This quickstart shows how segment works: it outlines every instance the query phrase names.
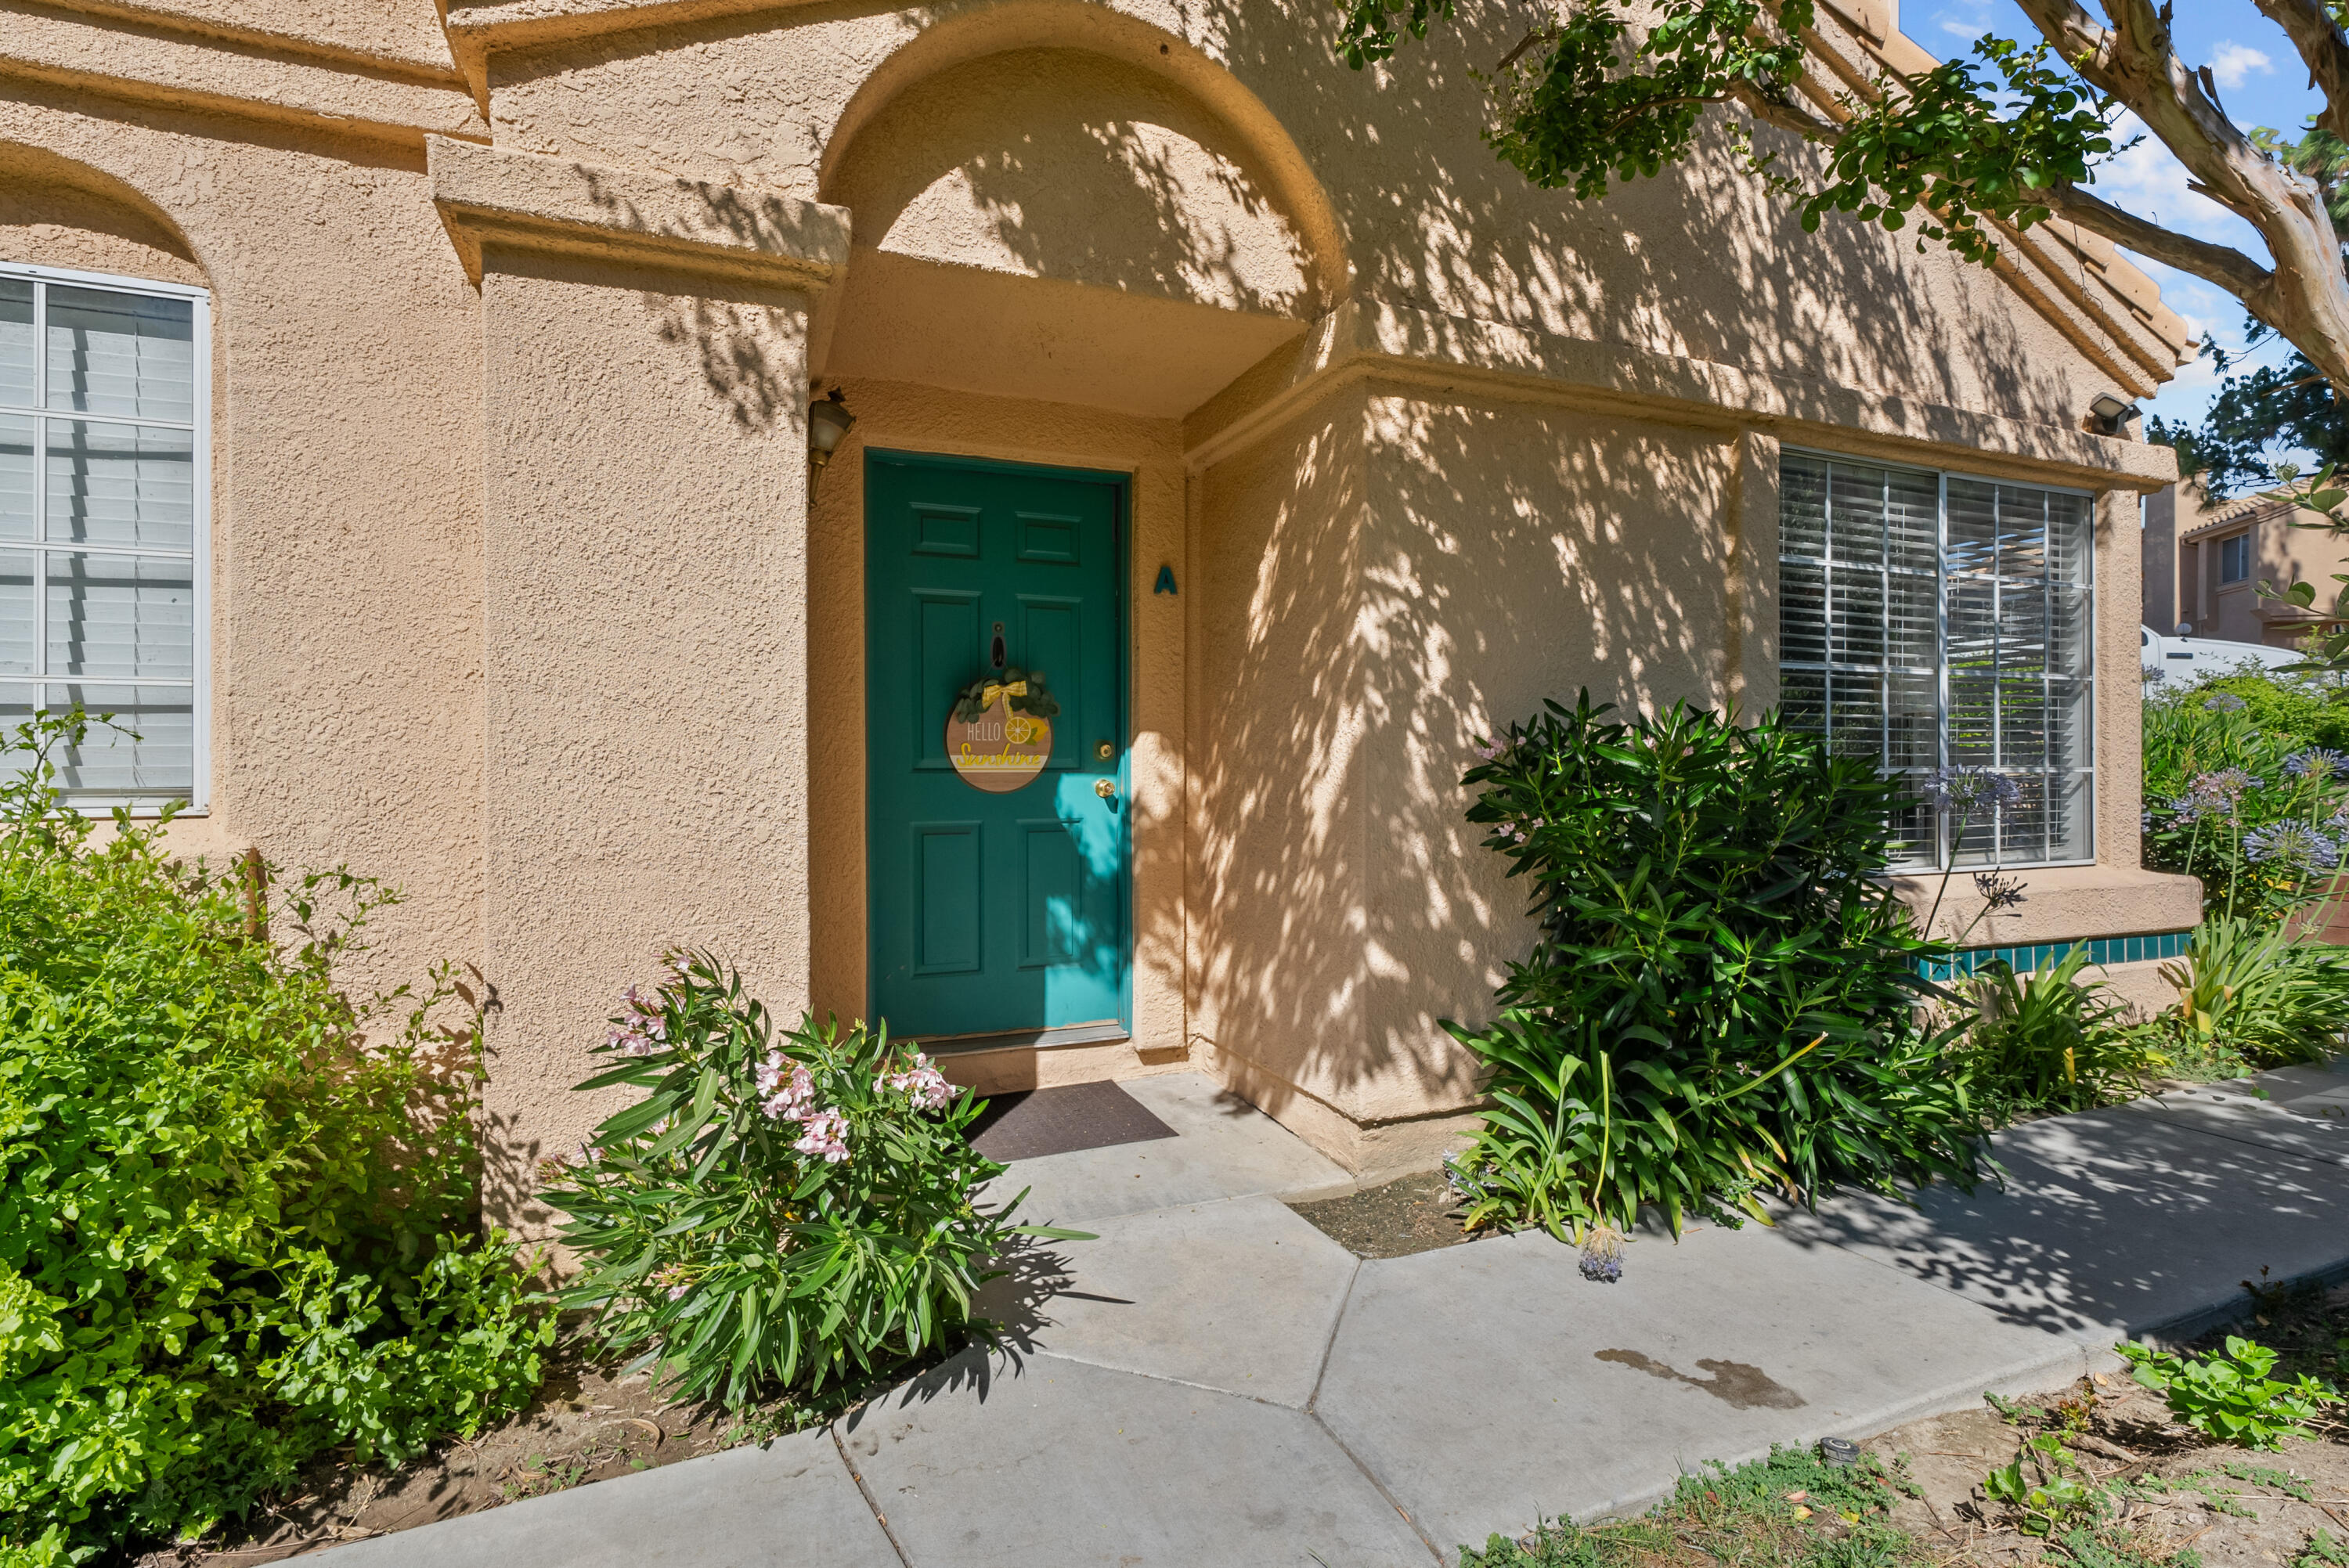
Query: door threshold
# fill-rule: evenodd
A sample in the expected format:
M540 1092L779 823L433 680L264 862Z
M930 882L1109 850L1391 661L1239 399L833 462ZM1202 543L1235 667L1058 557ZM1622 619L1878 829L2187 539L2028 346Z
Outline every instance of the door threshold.
M934 1056L967 1054L1011 1048L1045 1048L1090 1044L1126 1042L1131 1039L1131 1032L1122 1022L1112 1020L1096 1023L945 1037L918 1037L915 1042L924 1051Z

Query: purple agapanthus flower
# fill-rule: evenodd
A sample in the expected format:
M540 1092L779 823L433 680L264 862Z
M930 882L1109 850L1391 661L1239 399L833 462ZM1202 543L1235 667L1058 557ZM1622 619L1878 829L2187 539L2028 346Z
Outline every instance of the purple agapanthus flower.
M2244 851L2252 861L2303 870L2332 870L2340 864L2341 848L2333 840L2302 822L2287 820L2271 824L2246 835L2243 842Z
M1976 872L1973 879L1978 892L1984 901L1985 913L2013 909L2027 901L2023 889L2027 885L2019 878L2005 877L1996 872Z
M1583 1276L1597 1283L1615 1283L1622 1277L1621 1234L1610 1225L1602 1222L1590 1227L1581 1248L1578 1267Z
M2206 698L2202 706L2209 711L2223 713L2242 711L2248 705L2242 697L2232 693L2220 692Z
M2282 765L2284 772L2292 777L2321 780L2349 776L2349 754L2325 748L2310 748L2292 755Z
M2008 775L1980 766L1966 765L1941 769L1924 778L1917 788L1926 801L1940 810L1965 815L1985 807L1997 813L2022 802L2021 784Z
M2230 768L2195 775L2189 782L2189 796L2204 800L2220 802L2230 808L2246 792L2264 788L2264 780L2245 769Z

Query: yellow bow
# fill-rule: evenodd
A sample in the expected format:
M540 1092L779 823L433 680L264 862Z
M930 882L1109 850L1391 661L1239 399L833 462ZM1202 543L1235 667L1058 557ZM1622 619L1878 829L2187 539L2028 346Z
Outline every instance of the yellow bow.
M1029 694L1028 683L1024 680L1006 685L989 682L984 686L980 701L981 712L992 708L999 698L1006 696L1025 696Z

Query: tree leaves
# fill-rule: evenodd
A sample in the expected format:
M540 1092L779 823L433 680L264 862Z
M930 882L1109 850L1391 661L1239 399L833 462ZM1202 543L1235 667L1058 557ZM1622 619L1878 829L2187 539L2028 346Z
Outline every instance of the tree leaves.
M1872 102L1847 100L1853 112L1827 154L1827 183L1804 203L1804 228L1816 230L1822 213L1832 209L1898 231L1912 211L1922 213L1920 233L1983 265L1994 261L1999 247L1981 220L1990 216L2024 230L2052 216L2044 194L2060 182L2086 181L2092 160L2115 150L2109 127L2113 107L2064 67L2049 65L2053 51L2044 42L2029 47L1985 35L1971 48L1989 74L1962 58L1944 62L1933 70L1898 78L1902 87Z

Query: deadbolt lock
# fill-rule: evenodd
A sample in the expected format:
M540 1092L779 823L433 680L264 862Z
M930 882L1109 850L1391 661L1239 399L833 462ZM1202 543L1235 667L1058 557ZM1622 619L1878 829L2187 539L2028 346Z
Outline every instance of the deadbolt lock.
M1097 759L1104 761L1110 760L1114 756L1114 748L1112 742L1105 740L1096 743L1095 753Z

